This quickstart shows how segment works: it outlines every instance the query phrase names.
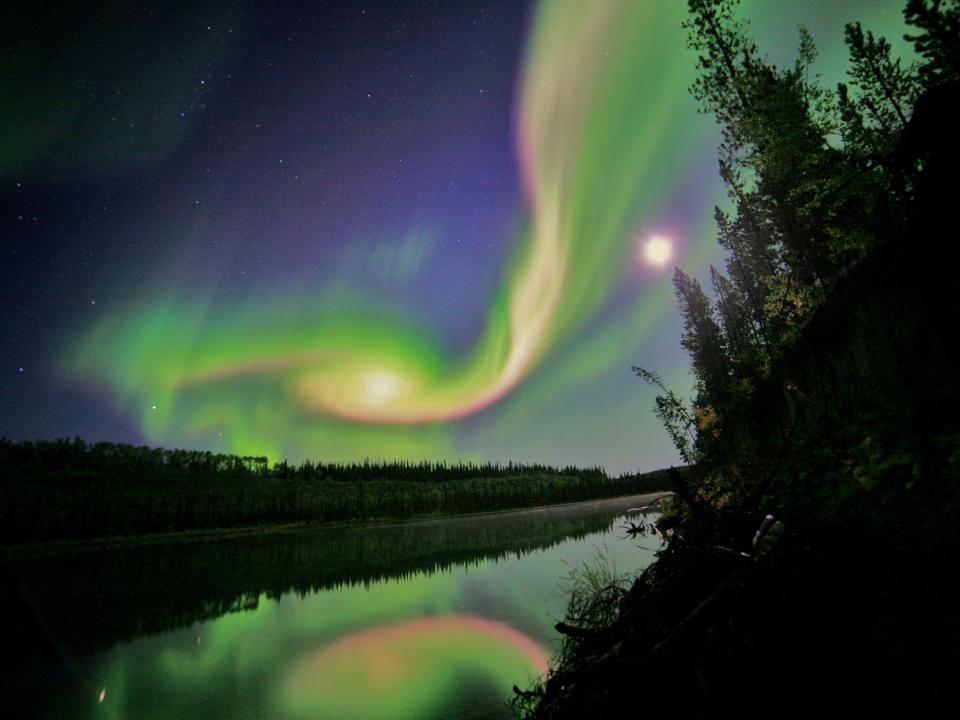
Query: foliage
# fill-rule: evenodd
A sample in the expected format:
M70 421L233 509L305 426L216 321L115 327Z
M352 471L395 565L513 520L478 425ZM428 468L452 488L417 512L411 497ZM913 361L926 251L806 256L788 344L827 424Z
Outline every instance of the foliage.
M926 88L960 80L960 45L956 42L960 32L960 4L955 0L908 0L904 11L907 23L919 29L919 34L906 36L914 43L917 52L926 60L918 70Z
M648 370L633 368L640 377L663 390L655 409L685 464L702 463L706 476L744 453L742 419L761 389L777 384L784 393L796 389L794 380L783 375L782 366L816 313L847 277L876 251L895 243L908 232L921 164L918 156L905 153L903 141L913 109L927 89L956 76L956 34L949 35L959 18L957 2L910 0L905 17L923 32L911 37L924 61L905 65L891 54L891 45L854 22L845 28L850 57L849 80L833 91L821 86L811 68L817 56L811 35L801 27L797 61L787 68L769 64L749 37L747 23L736 16L737 0L690 0L689 44L698 54L699 77L690 89L704 112L712 113L723 128L719 168L735 209L732 214L715 209L719 242L726 252L724 271L710 267L711 295L678 267L673 283L684 323L682 345L690 353L696 394L689 409Z
M566 634L558 652L551 662L555 667L565 668L578 664L583 656L590 654L590 648L616 620L621 604L636 573L619 572L608 546L595 547L595 556L579 566L568 566L568 575L560 582L560 588L569 598L563 621L555 627ZM542 678L529 690L521 690L514 685L514 695L508 705L515 716L524 717L536 712L538 703L545 693L549 679Z
M665 393L656 397L655 413L662 422L672 441L686 464L692 464L695 459L693 452L693 444L696 439L696 422L693 416L686 408L684 404L674 392L665 387L659 376L654 372L635 366L632 370L648 383L659 389Z
M590 561L586 561L579 566L568 566L568 574L561 582L560 588L570 597L563 622L577 627L593 629L606 627L616 618L619 602L633 578L630 573L618 571L614 559L608 547L596 547L595 557Z

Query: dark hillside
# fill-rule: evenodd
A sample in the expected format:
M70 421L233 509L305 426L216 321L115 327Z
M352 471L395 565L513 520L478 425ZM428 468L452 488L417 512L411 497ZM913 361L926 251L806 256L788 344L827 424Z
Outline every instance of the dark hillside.
M862 264L831 296L787 352L738 425L741 449L750 440L748 461L768 472L746 497L735 496L729 506L704 506L710 520L684 519L661 557L623 596L613 623L567 641L566 655L541 694L520 698L519 705L537 706L531 717L561 718L601 717L638 701L650 712L686 717L753 717L826 711L861 717L907 717L958 702L955 676L960 667L960 579L956 570L960 549L960 427L950 408L960 400L960 374L956 373L957 336L948 329L960 325L960 310L946 264L905 262L909 248L891 246ZM752 546L753 535L767 511L782 519L786 532L777 546L760 558Z

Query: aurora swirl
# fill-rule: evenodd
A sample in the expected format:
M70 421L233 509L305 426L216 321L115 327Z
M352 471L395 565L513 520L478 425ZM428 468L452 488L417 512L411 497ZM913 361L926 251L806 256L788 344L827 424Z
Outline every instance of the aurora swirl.
M642 107L641 85L631 82L631 69L648 65L659 50L649 36L657 11L623 0L596 6L572 2L543 3L534 27L520 93L517 138L529 216L518 239L480 337L464 357L448 358L441 345L405 317L392 317L375 307L345 313L340 297L293 299L240 305L228 317L207 318L200 303L176 296L147 303L125 317L110 319L88 334L73 359L74 370L104 379L130 404L143 408L142 427L148 436L162 441L171 425L196 429L234 423L251 392L259 396L259 415L306 418L328 427L337 420L378 425L425 424L462 417L493 404L526 378L545 356L584 325L615 289L629 252L629 205L658 133L630 133L631 111ZM249 452L253 437L241 437L234 446ZM255 449L275 450L277 442L259 440Z
M409 458L471 456L458 441L458 421L492 408L527 424L524 408L501 402L523 387L527 398L567 395L617 366L624 373L672 310L665 275L638 280L635 259L638 238L671 223L667 208L689 195L708 195L718 181L701 170L716 136L705 132L686 90L694 74L691 55L676 48L682 37L683 4L610 0L604 3L546 0L537 5L518 86L514 131L525 209L477 337L463 349L451 353L444 338L416 313L356 290L348 280L321 286L259 288L224 300L177 282L161 284L135 303L84 328L64 354L65 374L108 390L124 413L135 415L143 435L154 443L207 444L219 435L233 452L346 459L368 456ZM680 263L701 266L710 254L708 212L679 244ZM685 372L675 368L670 377L686 380ZM644 405L627 422L648 412Z

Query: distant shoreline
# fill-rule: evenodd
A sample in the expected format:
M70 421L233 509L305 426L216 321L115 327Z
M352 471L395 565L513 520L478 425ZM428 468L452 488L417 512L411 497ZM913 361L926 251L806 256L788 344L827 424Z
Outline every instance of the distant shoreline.
M533 506L522 506L485 511L456 513L433 513L404 518L367 519L348 521L318 521L240 526L224 528L210 528L134 534L98 538L23 542L3 546L4 561L21 562L35 559L111 549L115 547L131 547L172 543L210 542L229 538L267 536L297 533L312 530L326 530L355 527L389 527L460 518L468 518L509 514L532 514L573 506L596 507L606 504L625 503L624 512L629 506L652 503L663 497L673 496L672 491L664 490L644 493Z
M294 531L304 527L350 525L538 507L673 490L674 476L666 469L609 477L602 468L555 467L541 464L401 463L277 463L270 467L266 458L104 443L89 444L80 439L12 443L0 438L0 547L28 546L71 547L78 543L149 542Z

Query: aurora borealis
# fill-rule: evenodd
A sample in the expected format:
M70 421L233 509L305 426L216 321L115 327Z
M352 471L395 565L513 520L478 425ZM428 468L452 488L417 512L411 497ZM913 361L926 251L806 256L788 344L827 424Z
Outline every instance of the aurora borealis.
M695 63L683 37L684 2L542 0L537 3L337 3L325 8L290 3L257 12L209 2L189 12L162 10L121 20L102 8L82 14L77 40L65 42L70 19L50 10L40 28L20 39L9 76L23 83L3 91L17 98L17 114L2 121L9 141L0 153L3 213L5 342L0 433L11 437L69 435L283 457L526 460L648 470L675 460L650 410L653 394L628 371L632 363L658 370L682 392L689 384L666 268L643 262L642 244L656 235L673 239L673 261L699 276L716 257L711 206L724 202L715 170L716 129L687 94ZM840 80L842 22L856 17L879 32L898 37L900 3L821 2L743 3L763 46L781 49L789 61L800 21L815 30L825 77ZM103 39L95 49L81 41L90 33Z

